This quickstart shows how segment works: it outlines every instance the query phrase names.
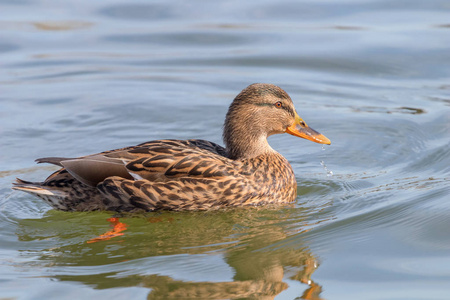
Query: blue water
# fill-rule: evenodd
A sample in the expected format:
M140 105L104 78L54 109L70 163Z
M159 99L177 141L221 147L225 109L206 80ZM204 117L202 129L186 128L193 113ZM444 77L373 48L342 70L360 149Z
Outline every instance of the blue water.
M72 1L56 2L20 0L0 3L0 299L192 299L450 299L450 279L450 3L446 1L213 1ZM56 167L34 164L34 158L53 156L75 157L161 138L200 138L220 143L223 120L230 101L244 88L255 81L277 84L290 93L299 114L312 127L326 135L333 143L323 151L320 145L286 135L271 136L269 143L292 163L299 184L297 201L291 207L188 213L156 213L118 218L127 227L121 236L88 244L92 239L110 230L110 213L68 213L55 211L35 197L9 189L16 177L34 181L43 180Z

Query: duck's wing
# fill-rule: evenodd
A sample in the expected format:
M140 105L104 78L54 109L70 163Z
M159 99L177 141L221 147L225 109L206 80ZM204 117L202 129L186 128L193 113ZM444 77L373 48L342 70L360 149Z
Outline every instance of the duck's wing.
M174 177L186 176L207 177L223 176L227 174L225 166L232 161L225 156L225 149L217 144L202 140L190 140L186 141L174 140L161 140L144 143L136 146L113 150L93 155L77 158L44 158L36 161L41 162L47 162L62 166L75 178L83 183L93 187L107 178L115 176L131 180L138 180L145 179L151 181L166 181Z
M231 205L236 201L236 205L242 204L248 194L248 182L240 172L241 163L229 159L224 156L225 149L215 144L199 140L180 141L174 140L164 140L145 143L132 148L90 156L74 160L60 162L76 179L89 184L94 184L105 198L104 203L110 210L127 211L142 209L148 211L161 209L176 210L199 210Z
M176 141L170 140L152 142L141 145L141 147L123 152L111 153L106 156L122 160L128 172L137 180L145 179L153 182L160 181L167 181L179 177L201 177L206 178L228 176L227 166L232 165L234 162L224 156L225 152L224 148L216 144L201 140Z

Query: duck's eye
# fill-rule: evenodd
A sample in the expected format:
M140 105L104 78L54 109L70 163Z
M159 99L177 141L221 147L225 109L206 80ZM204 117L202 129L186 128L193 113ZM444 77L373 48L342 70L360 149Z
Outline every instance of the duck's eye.
M281 108L282 107L282 103L283 102L279 101L274 104L276 106L274 107Z

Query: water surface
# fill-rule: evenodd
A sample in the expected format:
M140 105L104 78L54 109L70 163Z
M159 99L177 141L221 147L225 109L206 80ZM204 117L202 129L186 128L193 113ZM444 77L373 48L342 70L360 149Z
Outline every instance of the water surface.
M450 207L449 200L450 148L450 30L448 1L213 1L67 1L60 3L32 0L0 2L0 215L0 299L170 299L174 298L241 299L446 299L450 298ZM322 150L320 145L286 135L271 137L268 142L291 162L298 180L298 196L294 205L278 208L187 213L152 213L118 218L127 228L109 240L90 242L113 227L110 213L69 213L54 211L38 199L9 189L15 177L38 181L44 179L56 167L34 164L34 158L50 156L79 156L162 138L201 138L221 143L221 129L228 104L241 89L254 82L274 83L285 89L291 96L300 115L312 127L330 137L333 145Z

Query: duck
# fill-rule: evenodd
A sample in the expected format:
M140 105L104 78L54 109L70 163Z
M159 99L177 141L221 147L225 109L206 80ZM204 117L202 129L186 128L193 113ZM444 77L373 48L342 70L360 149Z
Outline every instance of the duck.
M223 139L225 146L201 139L177 140L155 140L132 146L75 158L53 157L39 158L36 162L56 165L61 168L53 173L44 182L32 182L16 178L13 189L23 191L39 197L56 210L69 211L92 211L99 210L120 212L151 211L167 210L174 211L187 211L208 210L232 207L249 207L273 204L277 205L292 203L297 197L297 184L294 172L289 162L269 145L267 138L272 135L285 133L321 144L331 144L330 140L307 125L297 113L291 98L283 89L273 84L255 83L245 88L234 98L226 114L223 130Z

